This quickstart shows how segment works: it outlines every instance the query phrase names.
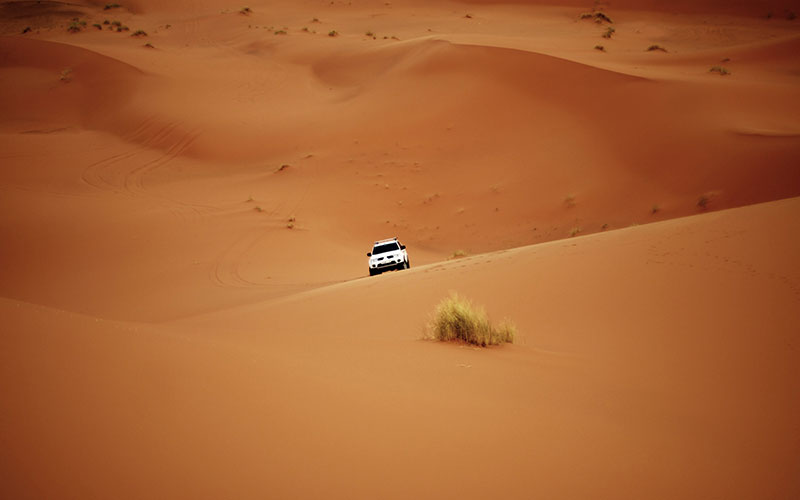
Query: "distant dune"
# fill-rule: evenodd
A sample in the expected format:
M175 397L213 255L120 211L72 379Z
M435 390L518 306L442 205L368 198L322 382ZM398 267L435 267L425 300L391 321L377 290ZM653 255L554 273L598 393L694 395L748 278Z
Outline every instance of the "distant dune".
M0 498L37 498L791 498L798 497L800 269L800 168L800 5L787 1L401 1L228 1L124 2L7 2L0 4L0 309L5 326L0 337ZM420 340L435 305L453 290L484 306L493 319L511 318L519 330L517 343L484 350ZM365 255L375 240L395 236L408 246L412 269L368 279Z

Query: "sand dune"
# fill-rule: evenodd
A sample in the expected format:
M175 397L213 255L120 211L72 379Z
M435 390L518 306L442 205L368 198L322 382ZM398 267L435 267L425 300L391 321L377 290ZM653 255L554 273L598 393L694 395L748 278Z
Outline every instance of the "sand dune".
M404 273L354 281L280 299L156 327L104 321L4 299L2 307L10 329L3 339L5 433L6 487L17 497L153 496L216 498L227 493L248 498L269 495L352 497L462 496L467 498L594 495L633 498L794 496L799 486L792 473L797 436L798 359L795 345L800 277L793 263L799 249L792 231L800 199L761 205L416 268ZM419 341L427 313L452 288L485 303L492 315L514 317L522 336L514 346L482 350ZM464 474L478 466L481 474Z
M800 63L794 1L610 1L597 4L614 22L580 19L591 1L269 1L245 5L219 0L165 2L134 0L104 10L106 2L6 2L0 6L0 311L5 325L0 336L0 497L7 498L305 498L531 498L792 498L798 495L798 265L797 215L800 210ZM520 329L517 344L483 350L419 340L431 310L452 289L475 299L496 319L511 318ZM393 236L408 244L413 269L367 279L366 254L375 239Z

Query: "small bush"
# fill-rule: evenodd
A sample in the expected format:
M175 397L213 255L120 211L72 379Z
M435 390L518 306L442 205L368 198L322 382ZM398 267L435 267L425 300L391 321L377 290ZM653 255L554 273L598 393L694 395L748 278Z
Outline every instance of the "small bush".
M594 49L603 52L605 52L605 47L601 45L595 45Z
M714 73L718 73L723 76L731 74L729 70L727 68L718 66L714 66L708 71Z
M150 49L155 49L155 46L150 43L146 43L145 45L144 43L144 47Z
M101 24L97 23L96 23L92 25L94 26L92 27L94 27L99 30L101 30L103 29Z
M104 10L108 10L121 7L120 6L120 4L115 3L111 4L107 4L104 6Z
M429 330L434 339L442 341L461 341L482 347L504 343L513 343L516 332L516 327L508 321L504 321L497 327L492 325L483 309L475 306L468 300L452 292L449 297L440 302L435 311L434 316L429 326Z
M582 228L578 227L574 227L570 229L569 235L570 237L574 237L581 233L582 232Z
M667 50L663 47L659 45L655 44L650 46L647 48L647 51L658 51L667 52Z
M244 7L238 12L242 15L248 15L252 13L254 11L248 7Z
M465 257L469 254L464 250L459 249L453 252L450 257L451 260Z
M606 31L602 35L603 39L604 38L610 39L613 34L614 34L616 30L612 27L608 27Z
M29 26L28 26L23 29L22 34L24 34L28 33L32 31L32 28Z
M131 37L146 37L147 35L147 33L143 30L140 29L131 34Z
M338 36L338 32L335 30L330 30L328 34L329 37L334 37Z
M71 68L67 68L63 70L62 70L60 74L59 80L63 82L67 82L71 81L73 71Z

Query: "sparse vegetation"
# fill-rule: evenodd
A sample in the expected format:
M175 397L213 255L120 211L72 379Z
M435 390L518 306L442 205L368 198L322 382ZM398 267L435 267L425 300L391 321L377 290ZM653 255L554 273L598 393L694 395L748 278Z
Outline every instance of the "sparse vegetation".
M131 37L146 37L147 35L147 34L144 30L138 29L140 30L136 30L133 34L132 32Z
M647 49L647 51L658 51L667 52L667 50L663 47L659 45L655 44L654 45L650 45Z
M66 83L67 82L71 81L73 71L72 68L67 68L63 70L62 70L60 74L59 80Z
M102 30L103 29L101 24L97 23L96 23L92 25L94 26L92 27L94 27L98 30Z
M604 230L608 229L609 225L607 223L603 223L605 224L602 224L601 229L602 231L606 231Z
M264 210L263 208L259 206L255 206L254 209L256 211L260 213L265 211Z
M367 31L365 34L366 36L371 38L375 38L375 34L371 31Z
M732 74L731 73L727 68L719 66L714 66L708 71L714 73L718 73L723 76Z
M286 35L287 33L287 31L283 29L282 29L274 32L275 35Z
M154 45L148 42L149 43L144 44L144 47L150 49L154 49L155 47Z
M82 31L82 29L88 24L86 23L88 22L79 20L76 18L75 20L74 18L67 28L67 31L71 33L76 33Z
M115 3L111 3L113 4L107 4L104 6L104 10L109 10L122 7L120 6L122 5Z
M613 23L612 19L604 13L599 11L595 11L591 12L587 12L580 15L581 20L589 19L593 19L595 22L600 23L606 22L609 23Z
M464 250L459 249L459 250L454 251L449 258L450 259L456 259L465 257L469 254Z
M320 23L321 21L317 18L316 17L311 20L312 23Z
M28 26L23 29L22 34L24 34L28 33L32 31L32 28L29 26Z
M574 237L581 233L582 232L582 228L578 227L574 227L570 229L569 235L570 237Z
M594 49L602 52L605 52L605 47L601 45L596 45L595 44Z
M615 28L611 27L608 27L606 31L602 34L602 37L605 38L610 39L615 32L616 31Z
M330 30L328 34L329 37L334 37L338 36L339 33L335 30Z
M247 7L244 7L240 9L239 13L242 15L249 15L253 12L251 8Z
M516 326L506 320L500 323L499 327L492 325L484 309L473 305L469 300L452 292L449 297L440 302L429 325L429 335L433 338L440 341L459 341L483 347L505 343L513 343L516 332Z
M119 32L129 31L129 27L125 26L126 25L122 25L118 27L116 31Z
M575 195L571 194L566 196L564 200L564 204L567 208L571 208L575 206L576 202Z
M661 207L657 204L654 204L651 208L651 215L654 215L661 211Z
M283 164L275 171L277 172L281 172L289 168L291 166L288 164Z

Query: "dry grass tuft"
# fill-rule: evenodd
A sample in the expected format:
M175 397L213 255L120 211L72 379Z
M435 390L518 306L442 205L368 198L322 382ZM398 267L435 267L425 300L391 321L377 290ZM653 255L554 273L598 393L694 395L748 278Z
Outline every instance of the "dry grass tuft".
M513 343L517 328L510 321L503 321L497 328L491 324L483 308L474 306L471 302L455 293L451 293L449 297L440 302L435 311L434 316L429 326L430 335L435 339L442 341L461 341L483 347L490 345L498 345L504 343Z

